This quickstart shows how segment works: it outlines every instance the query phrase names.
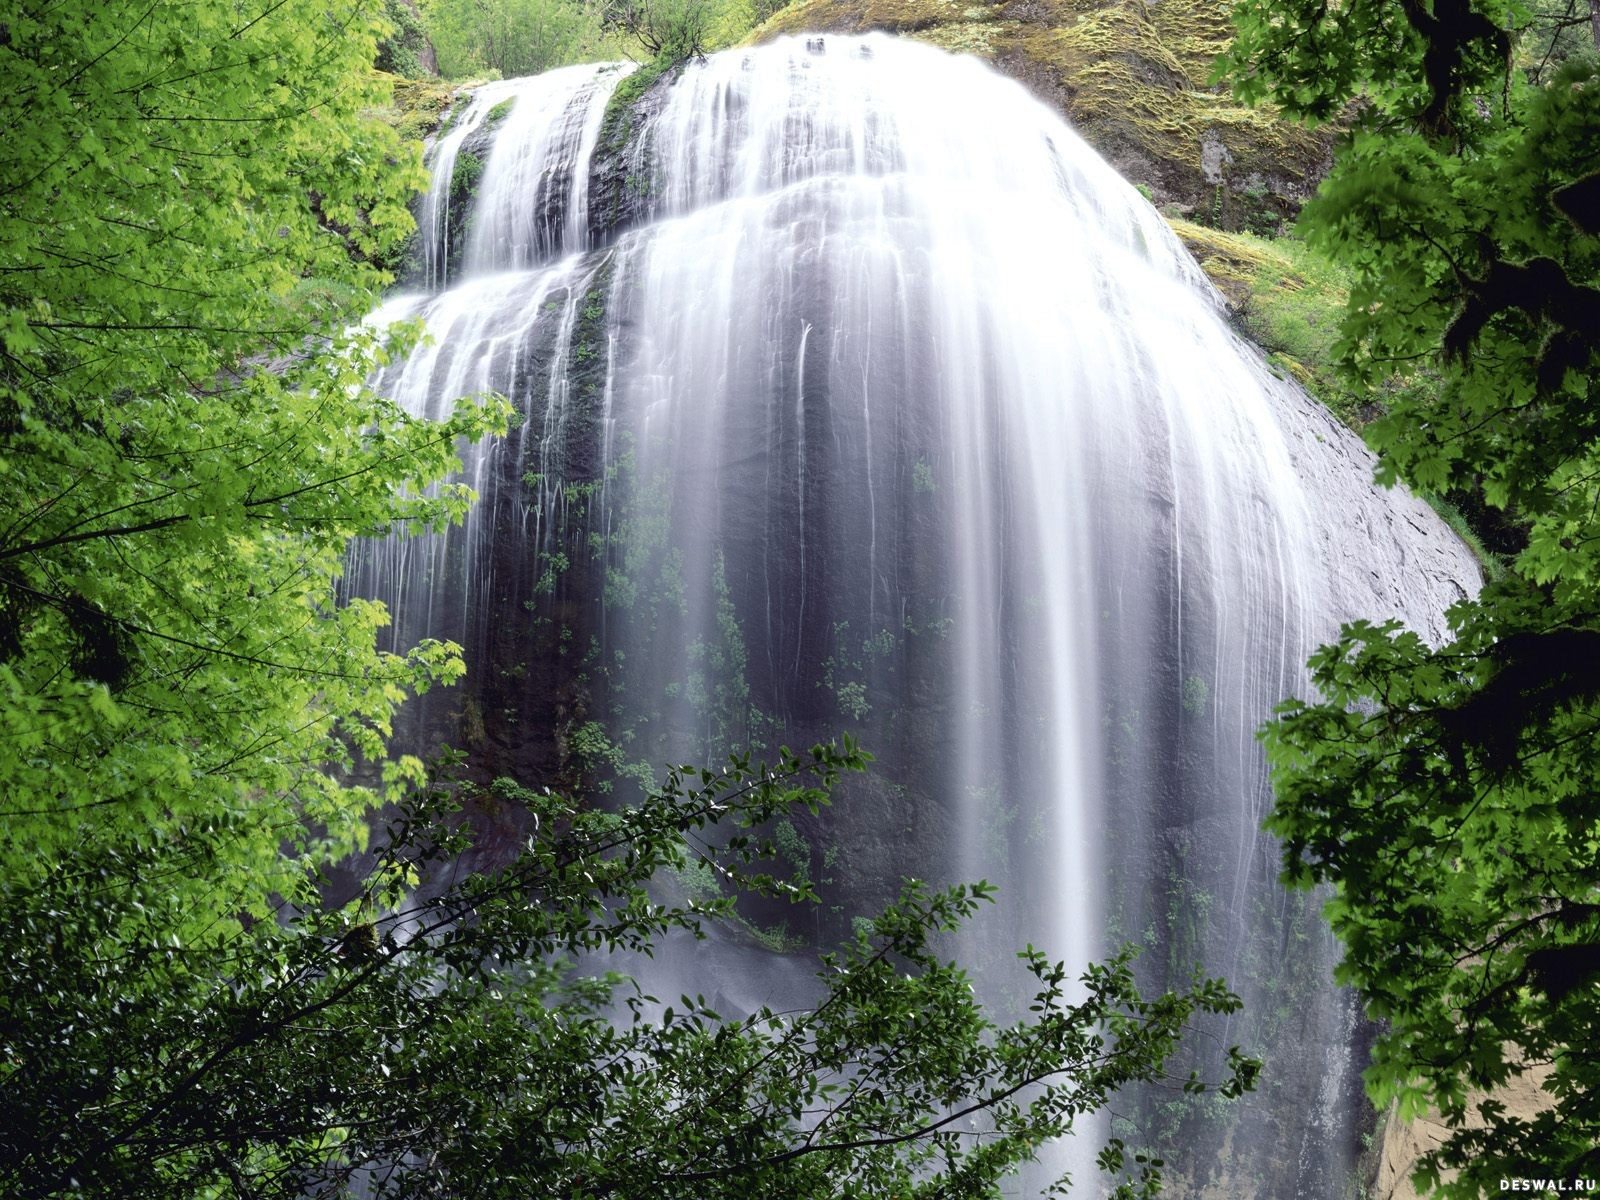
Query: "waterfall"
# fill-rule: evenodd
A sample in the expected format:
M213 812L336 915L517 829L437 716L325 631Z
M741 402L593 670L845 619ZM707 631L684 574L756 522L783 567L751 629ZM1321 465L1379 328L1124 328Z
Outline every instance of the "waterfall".
M456 395L497 389L525 418L511 438L467 451L467 476L482 498L463 531L369 548L352 570L353 588L389 601L398 643L445 635L468 647L469 685L429 722L487 770L625 789L644 767L857 732L880 763L823 818L794 821L788 868L823 882L827 903L786 933L826 943L894 891L900 876L993 879L1009 899L973 950L1004 992L1004 965L984 948L1034 943L1078 964L1133 939L1152 981L1183 982L1194 965L1225 974L1248 1003L1244 1017L1217 1032L1266 1057L1264 1092L1226 1115L1153 1095L1137 1102L1141 1133L1200 1145L1184 1168L1196 1191L1222 1169L1231 1194L1341 1196L1356 1134L1355 1010L1327 981L1331 952L1313 906L1276 888L1276 848L1258 831L1270 796L1254 729L1305 682L1303 660L1347 618L1400 616L1431 638L1476 573L1469 556L1426 507L1404 493L1375 491L1366 450L1231 331L1219 299L1162 218L1049 109L977 61L873 34L867 37L787 40L690 64L627 97L621 67L579 67L482 87L435 146L415 292L395 297L374 319L421 318L433 342L384 372L378 385L413 411L436 416Z

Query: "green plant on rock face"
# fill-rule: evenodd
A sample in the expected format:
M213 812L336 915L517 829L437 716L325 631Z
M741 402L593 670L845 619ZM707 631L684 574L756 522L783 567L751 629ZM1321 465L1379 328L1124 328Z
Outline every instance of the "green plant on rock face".
M1504 557L1491 551L1468 522L1458 506L1450 500L1430 493L1421 493L1421 497L1467 546L1482 569L1487 580L1493 582L1502 579L1508 567Z
M834 650L823 663L823 677L820 685L832 693L840 714L856 722L864 721L871 711L866 682L861 676L876 662L888 660L898 644L893 632L885 627L861 640L859 652L851 648L848 622L837 622L834 627Z
M595 790L602 793L612 793L617 781L628 781L646 793L655 786L655 772L647 762L630 762L623 747L614 741L599 722L589 721L572 730L566 738L570 754L584 773L592 778Z
M1387 382L1382 388L1353 389L1338 369L1340 326L1350 293L1351 273L1295 236L1269 239L1247 232L1226 233L1175 219L1174 228L1199 258L1204 269L1234 303L1237 320L1246 334L1269 354L1270 360L1348 424L1358 428L1373 406L1382 403L1396 384Z
M714 610L715 633L711 637L698 639L688 648L690 668L683 693L698 711L703 724L706 747L711 754L750 749L759 724L750 698L747 677L748 654L726 576L724 559L720 551L713 557L711 587Z
M1279 213L1267 199L1264 188L1260 195L1245 193L1251 202L1244 205L1239 225L1249 232L1263 237L1272 238L1278 236L1284 220Z
M580 516L586 515L586 507L604 487L604 481L592 480L585 482L569 482L561 489L564 502Z
M857 680L836 685L833 689L836 701L842 714L857 722L863 721L870 714L871 706L868 701L865 685Z
M464 702L460 725L461 744L470 750L479 748L486 740L486 728L484 724L482 708L475 698L467 697Z
M709 905L721 900L725 894L721 876L714 861L691 844L685 843L682 863L669 866L668 872L691 902Z
M773 844L777 853L790 868L789 881L796 886L803 888L811 884L811 870L812 847L788 817L779 820L773 829Z
M832 883L833 879L829 877L842 866L842 853L837 845L829 845L824 849L822 867L824 874L823 883Z
M504 99L491 107L484 119L484 126L489 129L500 123L509 114L515 103L515 96Z
M1191 674L1184 679L1181 692L1181 705L1184 712L1193 718L1203 718L1208 711L1210 696L1210 688L1205 678L1198 674Z
M484 161L476 154L467 150L463 150L458 153L453 165L449 187L449 195L452 206L464 203L475 195L484 167Z
M554 595L560 576L570 568L570 562L566 554L558 552L540 552L539 557L543 565L542 571L534 586L535 595Z
M615 154L621 152L633 135L634 107L644 95L674 64L668 58L658 57L641 65L621 80L611 94L602 118L598 143L601 148Z
M924 460L920 459L912 466L912 485L914 493L925 494L932 494L937 489L930 464Z
M750 936L764 949L775 954L795 954L804 951L808 946L804 938L794 933L786 921L780 921L768 926L753 925L747 922L740 922L746 933Z
M1140 710L1128 708L1116 700L1108 700L1103 718L1103 728L1106 738L1108 761L1110 765L1120 768L1130 765L1137 761L1142 751L1142 742L1146 734L1144 719Z

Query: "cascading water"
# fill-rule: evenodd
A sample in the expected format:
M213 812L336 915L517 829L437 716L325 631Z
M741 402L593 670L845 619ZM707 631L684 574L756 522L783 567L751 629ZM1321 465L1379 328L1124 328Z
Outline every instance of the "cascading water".
M880 758L874 777L849 789L825 821L797 821L784 836L789 869L823 881L829 902L798 933L826 942L911 875L994 879L1011 898L987 943L1035 943L1079 963L1127 939L1145 941L1151 978L1181 981L1196 963L1229 976L1248 1014L1223 1034L1267 1057L1266 1090L1239 1114L1144 1097L1141 1133L1190 1143L1189 1184L1271 1196L1340 1196L1354 1135L1353 1007L1326 985L1329 951L1310 908L1276 889L1275 850L1258 832L1268 795L1254 729L1304 682L1303 659L1347 617L1398 615L1431 636L1476 569L1425 505L1372 487L1365 450L1230 332L1217 297L1161 218L1049 110L980 64L884 36L776 44L714 56L613 104L622 68L580 67L482 88L436 146L416 291L373 318L421 317L434 341L385 373L380 386L418 413L436 414L456 396L492 388L510 397L526 421L509 440L469 452L468 477L483 497L464 530L426 542L372 547L354 567L352 587L390 601L399 642L450 635L468 646L471 679L456 708L429 721L489 769L544 780L637 776L637 766L808 742L851 728Z

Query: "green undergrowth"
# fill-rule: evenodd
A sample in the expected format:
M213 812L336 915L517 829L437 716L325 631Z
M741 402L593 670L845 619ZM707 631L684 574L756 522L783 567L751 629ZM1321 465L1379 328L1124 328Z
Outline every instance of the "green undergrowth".
M1468 548L1482 569L1486 580L1492 582L1501 578L1506 572L1506 561L1489 549L1459 507L1447 499L1431 493L1417 493L1435 512Z
M1295 237L1268 238L1242 232L1231 233L1171 217L1169 222L1228 302L1242 331L1264 349L1274 367L1291 377L1350 426L1357 429L1374 414L1372 401L1351 391L1337 372L1334 349L1349 292L1348 275Z

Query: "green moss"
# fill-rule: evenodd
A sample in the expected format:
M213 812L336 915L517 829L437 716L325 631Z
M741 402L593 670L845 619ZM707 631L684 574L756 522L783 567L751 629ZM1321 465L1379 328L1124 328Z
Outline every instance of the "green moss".
M469 151L463 150L456 157L451 176L449 193L453 205L471 197L475 192L484 167L483 160L477 155Z
M510 112L515 102L515 96L506 99L493 106L486 115L485 120L486 127L492 127L502 121Z
M599 146L614 151L625 145L632 132L634 106L674 63L665 56L640 66L620 81L609 99L602 120L599 138Z
M792 932L785 920L771 926L759 926L739 918L736 923L756 944L772 953L785 954L794 954L803 952L809 947L806 939Z
M667 868L669 873L689 900L702 904L708 904L719 900L724 896L720 876L710 862L690 847L686 846L684 860L681 864Z
M394 79L393 84L393 104L380 114L407 139L420 141L437 132L442 132L450 117L455 101L463 85L432 78Z
M983 20L965 20L961 22L937 25L919 34L919 39L954 53L970 54L982 57L992 57L994 46L994 25Z
M486 731L481 707L476 699L470 696L466 698L460 720L459 735L463 746L470 749L476 749L486 742Z
M811 31L848 33L878 30L900 33L918 33L946 24L963 22L965 7L950 0L799 0L778 12L751 35L752 42L776 36Z
M1431 493L1418 493L1471 551L1489 581L1496 581L1506 573L1506 562L1487 548L1458 507L1450 501Z
M783 818L775 825L773 836L774 845L779 855L788 866L790 882L801 887L807 886L811 883L810 870L812 851L809 843L788 818Z
M1058 25L1010 29L996 44L1003 53L1023 58L1055 76L1070 95L1069 113L1089 141L1113 146L1128 145L1166 166L1181 199L1192 203L1206 181L1200 158L1203 141L1214 138L1227 150L1230 180L1269 175L1303 181L1321 163L1323 138L1261 110L1242 107L1227 94L1206 89L1211 62L1227 41L1209 27L1212 19L1180 0L1167 0L1152 9L1122 3L1069 16Z

